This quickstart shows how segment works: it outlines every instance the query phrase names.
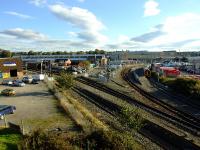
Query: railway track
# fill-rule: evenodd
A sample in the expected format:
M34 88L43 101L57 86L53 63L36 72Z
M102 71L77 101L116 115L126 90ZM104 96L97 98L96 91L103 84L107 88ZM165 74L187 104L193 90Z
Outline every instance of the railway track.
M131 87L132 87L141 94L145 97L150 101L160 106L161 106L166 109L166 113L168 112L174 114L174 116L177 116L177 118L181 118L180 119L190 123L192 128L196 128L196 135L199 135L200 130L199 126L200 128L200 122L199 118L198 118L176 108L163 101L160 100L151 94L147 92L143 89L141 89L138 85L133 82L132 82L131 78L132 78L130 70L126 71L128 72L122 72L122 75L125 81L126 80L128 82ZM197 128L195 127L196 125L197 127Z
M143 135L147 137L154 142L165 149L193 149L195 150L200 148L191 142L189 141L188 141L181 137L155 124L154 123L147 120L145 121L145 125L139 132ZM106 112L115 117L121 113L121 111L122 107L102 97L87 90L80 87L74 87L76 88L72 89L85 99L99 108Z
M76 80L80 82L88 85L99 90L114 96L126 101L127 102L137 107L147 111L154 115L171 123L178 127L183 129L195 135L199 135L200 128L200 124L199 124L195 122L191 122L191 120L187 120L185 117L181 118L176 116L177 115L173 113L168 110L162 111L164 110L160 110L149 105L136 100L131 97L124 94L120 92L106 86L102 84L88 78L82 77L78 77Z

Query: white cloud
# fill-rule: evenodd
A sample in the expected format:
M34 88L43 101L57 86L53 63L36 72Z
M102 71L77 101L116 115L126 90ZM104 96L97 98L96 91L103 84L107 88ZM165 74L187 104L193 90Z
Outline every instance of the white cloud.
M108 44L108 48L109 47L113 49L123 49L140 50L142 49L158 51L179 49L183 51L188 50L200 50L200 35L198 31L199 31L200 23L200 14L188 13L186 13L181 15L168 17L166 19L162 24L158 24L157 26L150 28L149 32L143 34L132 38L130 38L126 36L119 36L117 41L119 42L112 44Z
M16 28L14 29L9 29L2 31L0 31L0 42L1 48L12 50L31 50L29 49L36 50L56 50L60 51L69 50L87 50L93 48L93 49L98 47L99 45L94 42L90 41L95 39L89 39L92 37L86 33L81 33L83 34L73 32L69 32L68 34L75 37L82 36L85 40L85 42L75 39L69 39L71 40L65 39L56 39L50 38L46 35L43 34L29 29ZM84 37L84 36L88 36L89 37ZM94 34L96 33L92 33L90 34ZM86 39L88 39L88 43Z
M47 0L31 0L30 3L36 5L34 6L39 6L43 5L47 3Z
M8 29L0 32L1 34L9 36L14 37L17 39L29 40L40 41L47 40L48 38L47 36L41 33L33 31L34 30L26 29L19 28L15 28L13 29Z
M179 43L181 42L183 46L185 40L187 43L197 39L200 39L200 34L198 33L200 25L200 14L188 13L177 16L169 17L168 17L163 24L163 26L161 29L161 31L165 33L165 34L161 36L156 38L149 42L150 45L169 45L175 43Z
M49 6L50 10L58 17L75 26L86 30L93 30L98 31L104 28L104 26L102 22L98 20L94 14L86 9L84 9L77 7L66 7L62 5L56 4L57 5L53 5Z
M154 0L149 0L145 3L144 8L145 8L144 12L144 16L154 16L159 14L160 13L160 9L158 8L159 4L160 3L158 3Z
M130 38L128 36L124 35L119 35L118 39L116 40L120 43L122 43L128 41Z
M77 0L80 2L85 2L85 0Z
M66 33L69 35L67 36L73 37L71 38L77 37L77 33L75 32L69 31L71 32Z
M107 41L107 37L99 32L104 29L105 29L105 27L101 21L97 19L97 17L91 12L86 9L84 9L77 7L66 7L62 5L58 4L54 5L49 6L50 9L52 13L56 15L57 17L78 28L82 30L76 34L78 38L84 40L82 41L88 42L92 44L97 44L97 45L105 43Z
M4 13L6 14L15 16L20 18L27 19L33 19L33 17L31 16L20 13L12 11L5 11Z

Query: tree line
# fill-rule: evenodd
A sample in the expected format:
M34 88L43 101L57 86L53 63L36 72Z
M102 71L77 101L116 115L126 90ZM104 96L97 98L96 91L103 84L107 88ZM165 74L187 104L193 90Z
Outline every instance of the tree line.
M28 55L65 55L80 54L106 54L107 52L103 50L96 49L92 51L93 50L87 51L81 51L73 52L69 51L71 52L67 51L48 51L50 52L44 51L45 52L41 51L35 51L31 50L27 52L12 52L8 50L6 50L0 49L0 58L12 57L13 56Z
M14 52L14 55L65 55L80 54L106 54L106 51L97 49L93 50L92 52L92 50L88 51L79 51L75 52L69 51L47 51L49 52L45 51L33 51L31 50L27 52Z

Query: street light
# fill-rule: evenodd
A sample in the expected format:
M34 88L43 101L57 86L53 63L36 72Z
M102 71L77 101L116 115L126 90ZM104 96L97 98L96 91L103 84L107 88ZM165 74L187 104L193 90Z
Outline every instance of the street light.
M41 75L43 70L42 69L43 64L43 60L41 60Z

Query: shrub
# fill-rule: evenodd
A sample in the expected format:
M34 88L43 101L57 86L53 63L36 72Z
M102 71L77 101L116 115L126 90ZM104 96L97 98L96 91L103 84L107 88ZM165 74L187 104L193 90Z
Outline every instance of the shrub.
M174 80L174 82L169 83L169 87L170 86L174 89L178 91L187 95L199 95L200 89L199 87L200 83L199 84L198 80L193 79L189 78L176 78L178 79Z
M43 131L38 130L33 133L33 134L29 136L25 136L19 147L19 149L24 150L64 150L81 149L112 150L116 150L131 149L129 150L136 149L142 149L138 143L133 139L131 135L119 133L120 132L110 131L100 130L89 133L88 134L84 133L78 133L75 135L71 133L63 133L57 134L52 132L48 133L44 133Z
M73 87L74 85L74 79L73 75L68 73L62 72L61 71L60 76L56 77L56 80L58 84L58 86L64 89L69 89Z
M156 80L159 78L158 73L157 72L153 72L152 70L151 75L151 77Z
M168 85L176 79L174 78L164 77L160 77L159 80L159 82L164 83L162 84Z
M192 96L196 97L200 97L200 81L195 79L189 78L177 78L172 80L165 78L163 80L162 78L162 83L166 84L167 85L173 89L173 90L188 96L192 95Z
M29 136L24 136L24 137L20 144L19 149L24 150L72 150L73 148L71 144L67 141L63 137L55 135L56 134L49 134L42 132L44 131L38 130L31 135Z
M91 62L89 61L83 61L79 63L78 66L82 67L88 70L89 70Z
M139 146L134 140L131 135L123 134L118 132L112 131L107 131L99 130L101 131L96 131L91 133L91 134L87 136L85 140L89 141L91 143L90 147L91 145L90 149L94 149L101 150L99 149L116 150L121 150L125 149L129 150L136 149L140 149Z
M138 109L136 109L124 106L123 108L122 106L121 112L118 118L118 119L120 122L126 129L127 130L129 129L137 131L141 129L141 126L142 128L144 124L144 120L140 113L139 113Z

